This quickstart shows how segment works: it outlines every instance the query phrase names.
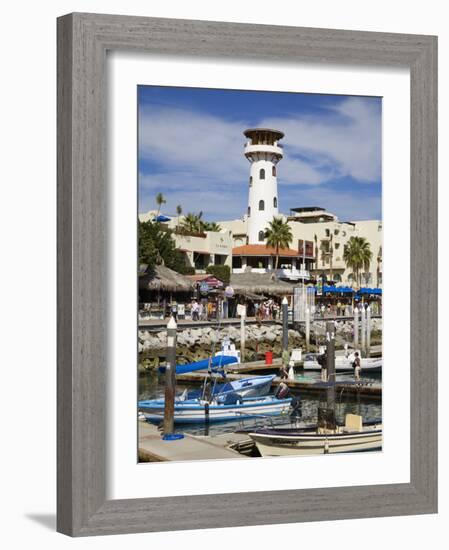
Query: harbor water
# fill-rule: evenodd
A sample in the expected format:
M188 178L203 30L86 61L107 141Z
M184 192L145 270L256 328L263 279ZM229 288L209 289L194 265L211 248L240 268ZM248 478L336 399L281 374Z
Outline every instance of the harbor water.
M228 433L232 433L240 429L248 429L252 427L266 425L270 426L299 427L316 422L318 408L320 404L324 407L325 399L325 391L320 396L315 393L301 392L302 412L301 418L293 418L289 416L271 417L273 418L245 419L220 423L213 423L209 425L197 424L175 426L176 431L196 435L207 435L211 436ZM380 399L342 391L337 393L336 406L337 421L343 422L347 413L360 414L365 422L373 421L382 419L382 403ZM138 381L138 400L160 398L164 396L164 376L153 372L140 375ZM313 372L303 372L294 377L298 380L318 381L321 373ZM176 388L178 395L186 389L190 390L201 386L192 384L178 383ZM362 376L362 381L368 384L381 382L380 376L375 376ZM341 382L353 380L353 374L337 374L337 382ZM292 395L298 395L298 391L292 390Z

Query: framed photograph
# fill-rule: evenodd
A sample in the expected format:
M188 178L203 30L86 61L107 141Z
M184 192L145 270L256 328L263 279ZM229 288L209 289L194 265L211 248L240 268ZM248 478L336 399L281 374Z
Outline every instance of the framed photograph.
M74 13L58 19L58 531L73 536L207 528L432 513L437 509L437 37Z

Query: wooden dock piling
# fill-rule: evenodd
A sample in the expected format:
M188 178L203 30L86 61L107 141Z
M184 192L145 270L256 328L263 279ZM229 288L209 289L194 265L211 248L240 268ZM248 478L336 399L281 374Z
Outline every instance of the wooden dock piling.
M329 384L327 390L327 409L335 411L335 385L336 381L335 360L335 325L333 321L328 321L326 324L326 341L327 347L326 351L327 359L327 375Z
M282 329L283 327L282 334L282 350L287 352L288 348L288 301L286 297L284 297L282 301Z
M371 309L368 305L367 312L367 316L366 337L366 356L370 358L371 352L371 332L372 328L371 317Z
M245 338L246 336L245 329L246 307L247 306L243 306L243 308L241 312L240 321L240 361L243 362L245 361L245 344L246 346Z
M305 343L306 351L309 351L310 345L310 310L307 306L306 308L305 315L305 331L306 341Z
M174 317L171 317L167 325L167 357L165 375L165 396L164 419L163 427L164 431L164 435L174 433L174 405L176 390L176 355L177 325Z
M354 349L358 349L359 333L359 311L357 306L355 306L354 309Z
M361 351L363 355L366 355L366 313L365 308L362 304L361 313Z

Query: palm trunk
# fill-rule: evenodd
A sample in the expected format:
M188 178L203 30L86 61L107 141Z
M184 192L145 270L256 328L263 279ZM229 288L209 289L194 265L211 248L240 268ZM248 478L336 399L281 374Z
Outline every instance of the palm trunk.
M277 245L276 248L276 259L275 266L275 270L276 272L278 268L279 256L279 245Z

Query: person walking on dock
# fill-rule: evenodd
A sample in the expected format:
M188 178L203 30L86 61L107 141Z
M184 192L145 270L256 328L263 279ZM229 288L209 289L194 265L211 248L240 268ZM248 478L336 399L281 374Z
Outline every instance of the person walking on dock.
M193 299L191 308L192 318L193 321L198 321L199 319L199 305L197 301Z
M356 351L354 355L353 367L354 369L354 377L356 381L360 381L361 366L361 362L360 357L358 352Z
M323 354L318 355L317 360L319 364L321 367L321 380L325 382L327 382L327 353L325 350Z
M173 301L171 305L171 314L177 323L178 311L178 305L176 301Z

